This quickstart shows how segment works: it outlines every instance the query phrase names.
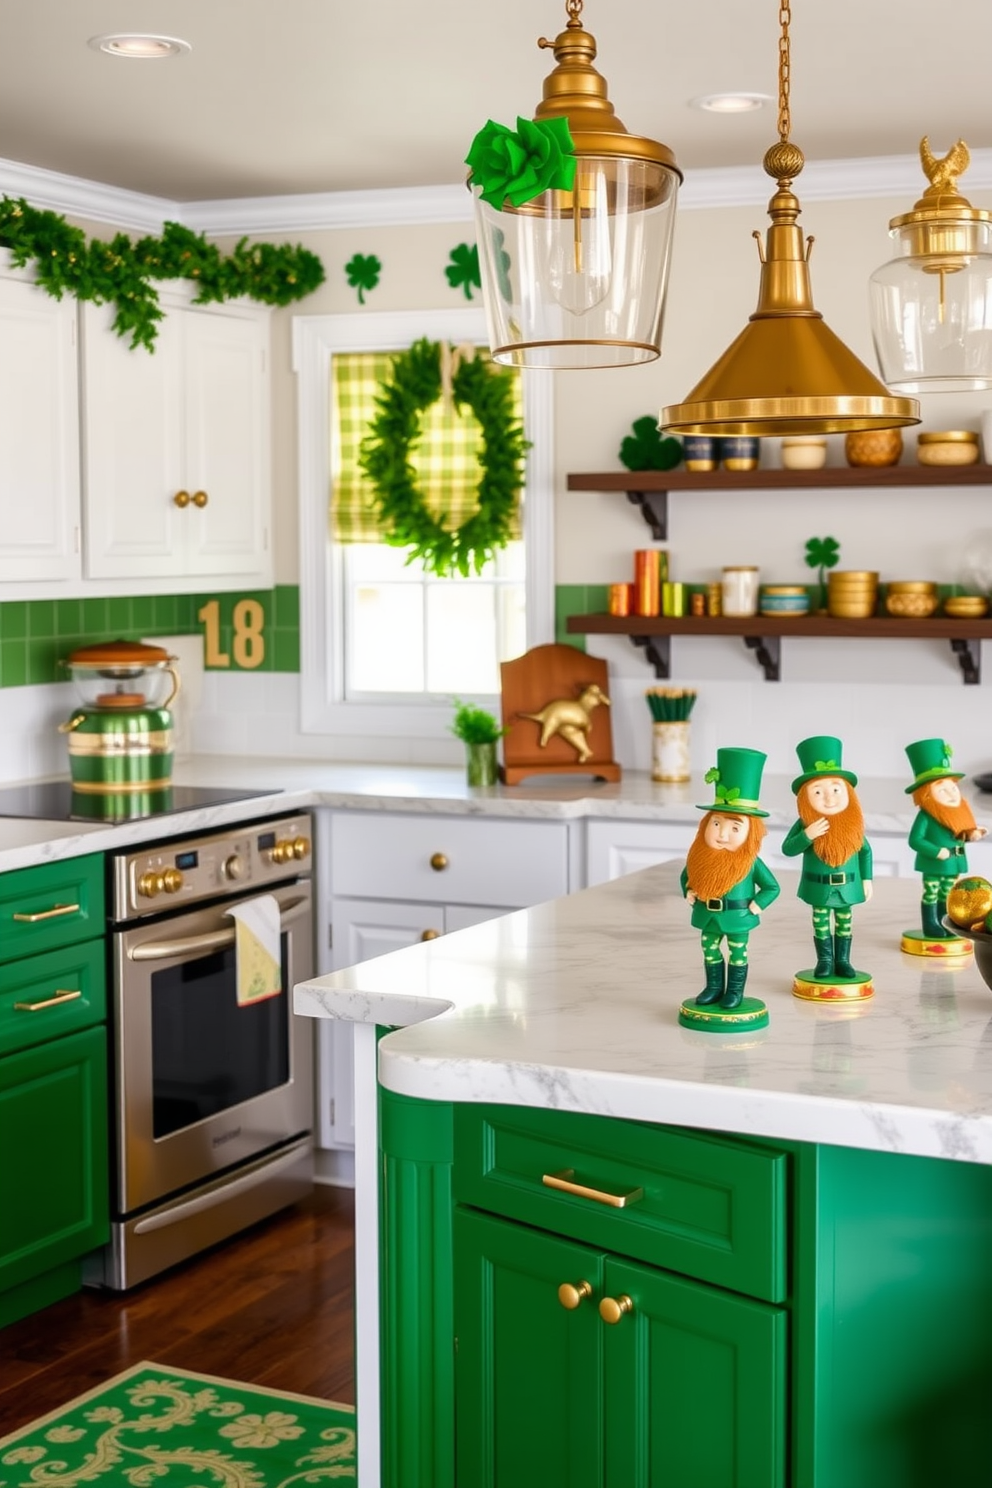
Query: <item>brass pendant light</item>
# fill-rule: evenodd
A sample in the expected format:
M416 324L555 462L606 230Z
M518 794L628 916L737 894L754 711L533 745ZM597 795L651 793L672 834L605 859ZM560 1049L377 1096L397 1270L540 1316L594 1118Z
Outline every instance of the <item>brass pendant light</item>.
M808 264L813 238L805 243L797 221L801 208L790 186L804 164L803 152L789 140L790 0L781 0L779 58L779 141L766 152L762 166L778 184L768 208L772 223L764 247L756 230L761 269L758 306L745 329L681 404L662 409L660 427L674 432L721 435L787 435L843 432L910 425L921 420L917 400L893 395L826 325L812 303Z
M557 65L546 78L534 121L566 120L574 147L575 175L572 190L548 189L516 206L507 198L494 205L474 192L482 285L493 360L520 367L571 368L608 367L648 362L659 356L677 193L682 176L671 150L663 143L629 133L609 102L606 81L594 66L596 39L581 25L582 0L566 0L567 26L553 41L542 37L537 45L553 51Z

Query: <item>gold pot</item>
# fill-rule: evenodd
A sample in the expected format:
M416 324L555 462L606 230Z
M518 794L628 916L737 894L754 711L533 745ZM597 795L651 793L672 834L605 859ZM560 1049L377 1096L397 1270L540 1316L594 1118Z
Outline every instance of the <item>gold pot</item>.
M845 455L849 466L876 468L892 466L898 463L904 446L900 429L858 430L848 434L845 441Z

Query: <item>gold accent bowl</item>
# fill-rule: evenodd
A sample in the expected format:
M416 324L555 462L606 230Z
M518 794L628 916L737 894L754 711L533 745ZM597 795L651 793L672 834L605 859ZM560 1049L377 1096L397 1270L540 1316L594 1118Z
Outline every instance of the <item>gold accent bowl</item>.
M927 432L917 436L917 459L920 464L930 466L959 466L977 463L979 455L978 435L972 431L953 430Z
M889 593L919 593L936 594L938 585L933 581L890 581L887 586Z
M945 614L953 618L982 618L988 613L988 601L982 596L953 596L945 600L943 606Z
M935 593L904 591L890 592L885 601L886 612L895 617L910 618L927 618L934 614L938 601Z

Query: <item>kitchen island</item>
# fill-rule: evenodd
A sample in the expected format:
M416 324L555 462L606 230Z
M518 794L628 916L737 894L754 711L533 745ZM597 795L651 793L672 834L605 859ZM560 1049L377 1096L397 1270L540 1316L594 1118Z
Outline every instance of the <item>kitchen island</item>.
M992 1474L992 1329L992 995L973 968L902 955L899 932L917 921L919 883L884 880L854 920L854 961L874 975L875 999L851 1008L806 1004L791 997L791 973L810 961L808 910L794 899L796 874L782 873L783 894L753 938L750 990L769 1004L770 1028L751 1035L707 1035L677 1026L678 1001L702 986L700 954L672 865L664 865L297 986L297 1012L356 1022L360 1482L394 1488L667 1483L710 1488L915 1488L988 1483Z

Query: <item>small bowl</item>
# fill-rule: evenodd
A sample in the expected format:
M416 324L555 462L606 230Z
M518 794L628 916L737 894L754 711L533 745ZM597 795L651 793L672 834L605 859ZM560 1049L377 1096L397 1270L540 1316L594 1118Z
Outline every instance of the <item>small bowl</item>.
M885 602L885 608L891 616L903 618L927 618L933 615L936 610L938 602L936 593L911 592L889 592Z
M920 464L928 466L963 466L977 463L979 455L979 435L972 431L953 430L922 433L917 436L917 459Z
M938 591L935 581L892 581L888 583L888 593L917 593L934 594Z
M839 601L828 596L827 608L829 616L837 618L866 619L874 616L876 609L876 602L874 596L869 599L863 600L847 600Z
M846 581L868 581L877 584L879 577L878 571L842 571L838 570L828 573L828 582L831 586Z
M759 592L759 612L766 615L781 614L807 614L809 610L809 595L805 586L791 585L768 585L761 588Z
M826 464L827 452L827 441L824 436L796 436L783 438L781 442L781 455L783 468L793 470L810 470L822 468Z
M981 596L952 596L945 600L943 605L944 613L953 618L981 618L988 613L988 600Z

